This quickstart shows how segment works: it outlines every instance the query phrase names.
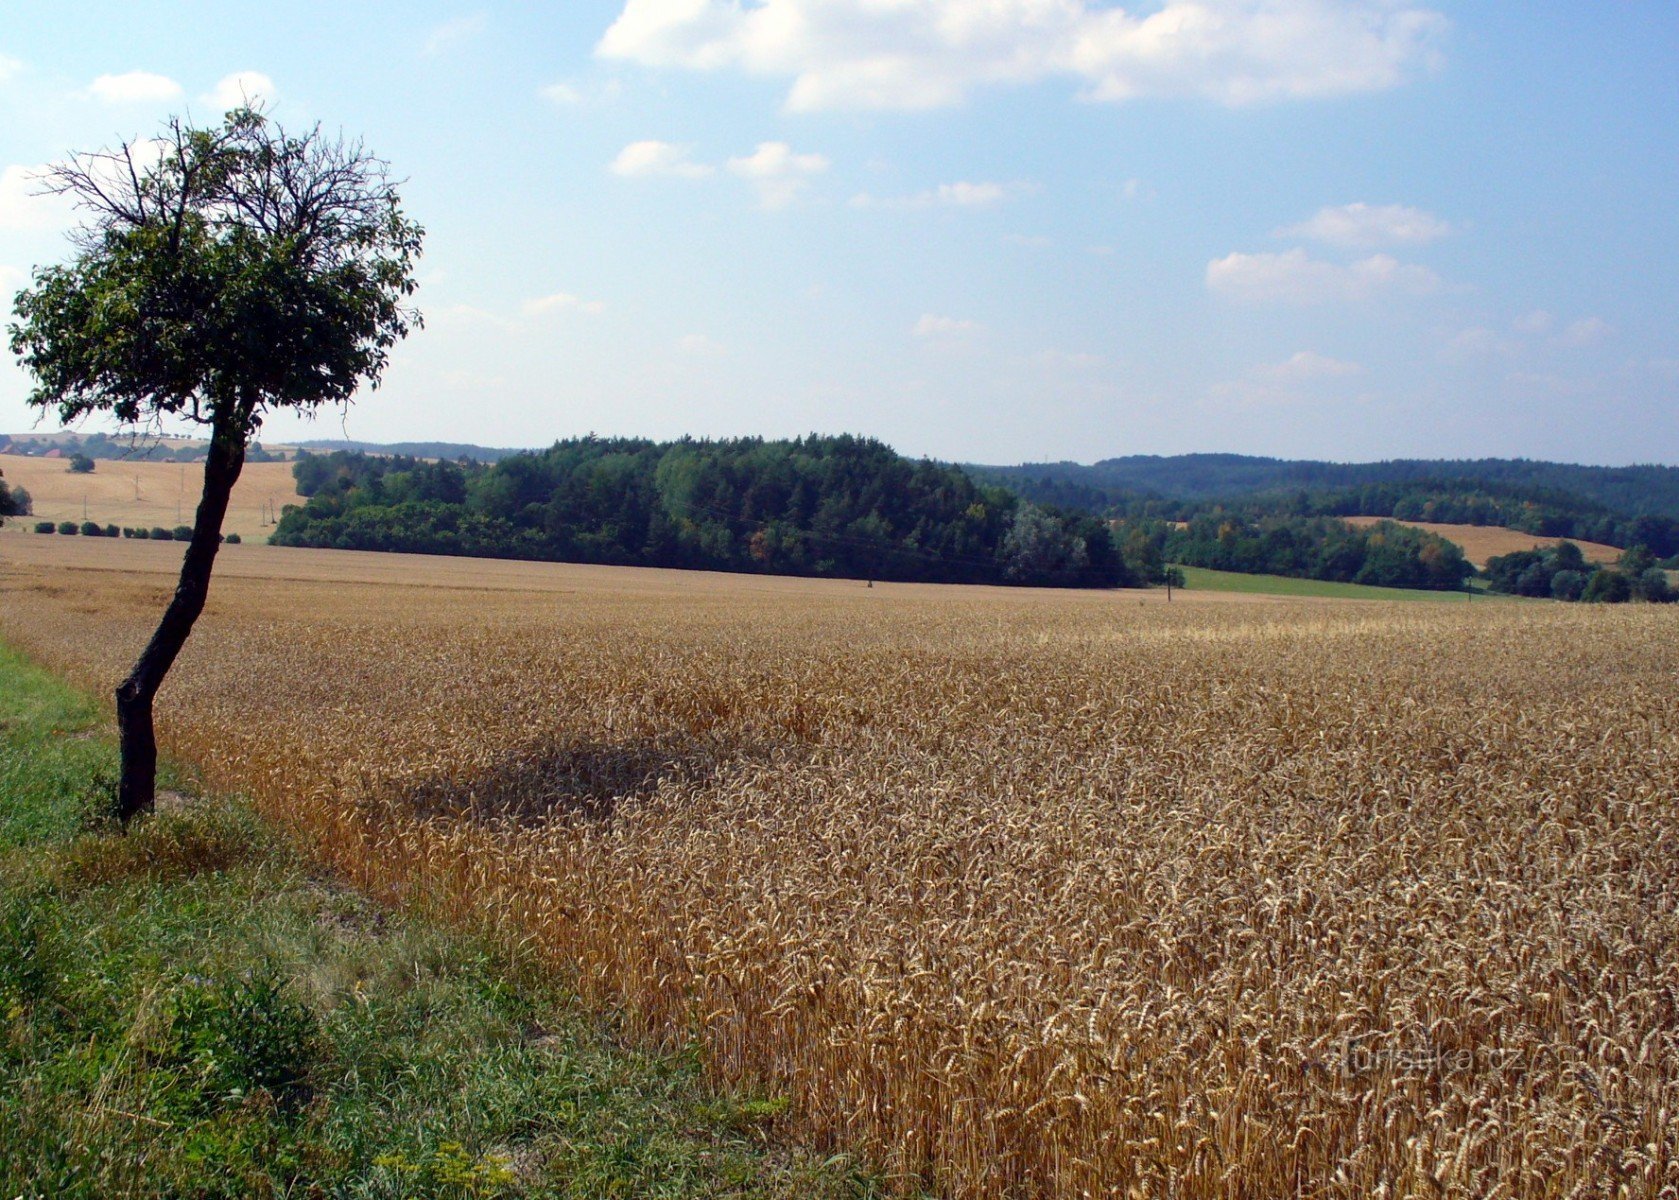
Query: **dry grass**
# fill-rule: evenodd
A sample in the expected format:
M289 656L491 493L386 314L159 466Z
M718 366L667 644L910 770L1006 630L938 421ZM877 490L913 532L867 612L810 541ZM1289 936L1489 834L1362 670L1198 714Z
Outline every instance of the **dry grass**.
M9 484L23 486L32 496L35 519L80 522L86 519L105 525L171 528L192 523L197 499L202 487L202 465L135 461L99 460L92 475L69 474L67 461L0 453L0 470ZM288 504L304 503L295 489L291 463L252 463L245 467L233 496L223 529L247 540L265 540L273 523L264 524L265 512L277 514ZM6 531L29 531L34 521L27 518L7 522Z
M1458 545L1472 564L1481 569L1491 557L1555 545L1566 539L1534 535L1510 528L1427 522L1398 522L1434 533ZM1622 553L1621 548L1595 542L1575 540L1588 561L1613 564ZM1384 519L1375 517L1351 517L1347 523L1360 527L1366 527Z
M855 1149L950 1196L1673 1196L1679 1189L1679 719L1679 613L1651 606L1408 606L1325 602L934 589L250 549L230 565L159 706L167 748L202 765L210 786L244 789L360 884L385 897L422 896L545 948L589 996L669 1044L698 1034L717 1075L789 1097L794 1125L817 1145ZM0 634L92 685L109 685L142 641L168 583L166 547L49 545L46 538L8 545Z

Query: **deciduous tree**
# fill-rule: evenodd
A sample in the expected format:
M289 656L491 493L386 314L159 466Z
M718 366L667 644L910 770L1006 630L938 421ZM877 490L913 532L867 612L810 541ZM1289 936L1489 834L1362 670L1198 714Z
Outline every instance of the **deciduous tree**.
M386 164L359 145L312 130L290 134L255 107L241 107L205 129L172 118L157 138L71 158L45 175L45 189L71 198L83 215L69 262L35 271L32 285L17 295L9 343L35 381L28 401L66 423L91 415L108 415L125 427L152 426L183 419L205 427L209 440L202 491L176 590L153 636L116 694L123 760L116 813L124 822L153 806L155 780L154 699L205 604L226 508L253 436L270 412L348 403L361 385L377 386L393 346L420 322L411 300L423 230L404 215Z

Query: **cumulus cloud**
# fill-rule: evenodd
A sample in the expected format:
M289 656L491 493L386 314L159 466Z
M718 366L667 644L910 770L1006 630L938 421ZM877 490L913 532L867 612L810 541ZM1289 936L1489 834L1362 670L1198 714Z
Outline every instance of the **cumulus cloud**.
M481 33L485 26L485 16L480 13L449 20L433 28L422 47L422 54L426 57L436 57L471 39Z
M0 263L0 308L9 308L12 297L20 290L30 283L29 273L22 268Z
M1347 396L1344 390L1331 385L1363 374L1362 364L1338 359L1308 350L1302 350L1280 362L1255 365L1239 379L1214 385L1210 394L1215 400L1233 403L1239 407L1264 407L1298 403L1321 402L1329 398L1363 400L1361 396Z
M723 354L724 347L704 334L690 333L679 338L676 344L678 349L686 354L709 356Z
M1352 204L1323 208L1305 222L1277 231L1275 236L1305 238L1344 247L1367 248L1390 245L1418 245L1436 241L1454 231L1448 222L1421 209L1397 204L1385 205Z
M204 98L205 102L219 111L227 111L248 104L263 102L271 103L278 98L278 91L270 77L263 73L255 71L241 71L224 76Z
M626 177L643 177L670 176L693 179L706 177L713 173L712 166L692 161L690 148L659 140L645 140L632 143L624 147L608 168L615 174Z
M121 74L108 74L97 77L88 87L88 94L101 102L113 104L149 103L169 101L180 96L183 91L181 85L166 76L142 71L134 71Z
M1234 253L1209 263L1205 273L1208 289L1225 298L1246 303L1281 303L1305 305L1337 301L1363 301L1382 294L1426 294L1440 287L1439 277L1426 267L1402 263L1385 254L1373 255L1346 265L1312 258L1305 250L1297 248L1281 253Z
M1612 329L1604 320L1594 315L1571 322L1561 335L1562 344L1572 347L1586 347L1598 344L1611 335Z
M1555 319L1550 312L1543 310L1533 310L1514 319L1511 326L1517 333L1528 336L1548 334L1554 326Z
M1501 337L1491 329L1484 326L1473 326L1462 329L1448 338L1443 348L1443 354L1447 359L1457 361L1500 355L1514 354L1516 347L1508 340Z
M586 300L569 293L560 292L526 301L522 306L522 311L526 316L531 317L566 311L575 311L594 315L603 312L605 308L604 302L597 300Z
M978 323L971 320L954 318L942 315L928 313L922 315L913 327L913 332L916 337L926 338L952 335L973 331L979 328Z
M1436 61L1448 22L1440 13L1397 0L1169 0L1148 16L1088 0L768 0L748 5L736 0L628 0L596 49L601 56L657 67L734 71L793 81L785 102L792 111L831 109L925 109L955 104L978 87L1027 83L1057 76L1078 82L1095 101L1119 101L1146 96L1194 96L1230 105L1386 89Z
M909 210L942 207L977 208L991 206L1033 190L1033 185L1018 182L1012 183L954 181L911 195L881 198L862 192L852 198L851 203L853 207Z
M541 87L538 94L543 98L553 103L564 106L576 105L582 102L583 97L579 89L567 83L559 82Z
M1358 363L1337 359L1307 350L1301 350L1282 362L1256 366L1252 373L1256 378L1283 383L1297 383L1342 378L1360 374L1364 368Z
M730 172L753 182L758 191L761 205L766 209L780 209L790 204L807 185L811 176L827 170L830 162L820 154L797 154L784 142L764 142L759 144L752 155L728 159L727 165Z
M0 53L0 83L5 83L22 71L24 66L22 61Z

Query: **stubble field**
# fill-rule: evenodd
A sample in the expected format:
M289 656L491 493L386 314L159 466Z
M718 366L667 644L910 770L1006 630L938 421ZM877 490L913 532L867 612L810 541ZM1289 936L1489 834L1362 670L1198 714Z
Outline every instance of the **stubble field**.
M93 522L103 525L171 528L193 522L196 503L203 484L203 464L113 460L99 460L92 474L71 474L66 460L0 453L0 473L10 485L23 487L33 498L33 515L6 524L5 535L27 533L37 520ZM249 540L265 540L286 504L303 504L292 475L292 462L247 463L232 496L223 530Z
M245 791L337 868L380 896L436 903L540 946L589 998L666 1044L697 1039L716 1075L788 1097L790 1128L816 1145L862 1152L900 1180L949 1196L1673 1196L1679 1189L1679 619L1658 606L1412 605L1162 594L1072 594L816 582L241 547L225 553L211 605L160 701L161 740L220 787ZM91 687L107 689L139 648L172 583L169 546L7 538L0 570L0 636Z

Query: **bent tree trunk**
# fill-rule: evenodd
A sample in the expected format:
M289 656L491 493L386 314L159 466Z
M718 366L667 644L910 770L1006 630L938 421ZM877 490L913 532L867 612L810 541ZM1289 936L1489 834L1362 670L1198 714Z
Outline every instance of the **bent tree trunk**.
M120 742L121 768L115 816L124 825L154 807L157 753L153 719L153 700L205 605L214 561L220 544L221 529L232 490L243 467L246 441L240 426L232 421L215 425L206 459L203 492L197 508L191 540L184 556L178 585L159 625L129 675L115 691Z

